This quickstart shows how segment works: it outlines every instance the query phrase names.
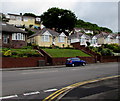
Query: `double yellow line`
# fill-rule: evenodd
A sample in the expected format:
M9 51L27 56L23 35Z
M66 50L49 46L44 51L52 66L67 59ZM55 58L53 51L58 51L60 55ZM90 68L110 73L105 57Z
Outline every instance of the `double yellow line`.
M120 77L120 75L117 75L108 77L101 78L97 78L99 79L85 81L76 83L63 88L59 90L58 90L47 97L42 101L52 101L53 100L62 94L68 91L72 90L72 89L77 87L80 86L90 83L96 82L108 79L117 78L115 77Z

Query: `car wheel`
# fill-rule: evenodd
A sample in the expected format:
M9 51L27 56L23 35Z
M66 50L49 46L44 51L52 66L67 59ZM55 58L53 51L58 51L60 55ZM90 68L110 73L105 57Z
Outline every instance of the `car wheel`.
M74 65L76 64L72 64L72 67L76 66Z
M87 63L82 63L82 66L85 66L86 64Z

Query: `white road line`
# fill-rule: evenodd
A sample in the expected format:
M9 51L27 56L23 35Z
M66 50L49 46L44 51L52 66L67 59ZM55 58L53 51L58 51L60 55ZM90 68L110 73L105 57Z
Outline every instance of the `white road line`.
M51 89L47 90L44 90L44 92L50 92L58 90L59 89Z
M12 95L10 96L0 97L0 99L7 99L11 98L18 97L18 95Z
M39 94L41 92L37 91L35 92L25 93L22 95L26 96L29 95Z

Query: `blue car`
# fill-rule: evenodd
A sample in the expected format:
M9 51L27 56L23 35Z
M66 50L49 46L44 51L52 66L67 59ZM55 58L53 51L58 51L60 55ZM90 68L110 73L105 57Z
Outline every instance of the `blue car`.
M73 66L71 67L77 66L81 66L79 65L85 66L86 65L86 61L82 60L79 58L68 58L66 61L66 66Z

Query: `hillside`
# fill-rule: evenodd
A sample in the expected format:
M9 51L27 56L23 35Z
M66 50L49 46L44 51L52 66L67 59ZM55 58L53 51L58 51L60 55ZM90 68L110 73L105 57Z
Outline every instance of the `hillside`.
M77 20L75 27L77 28L81 28L88 29L94 31L94 34L97 34L102 31L112 33L112 30L105 27L100 27L96 24L93 24L89 22L85 22L85 21L78 19L80 20Z

